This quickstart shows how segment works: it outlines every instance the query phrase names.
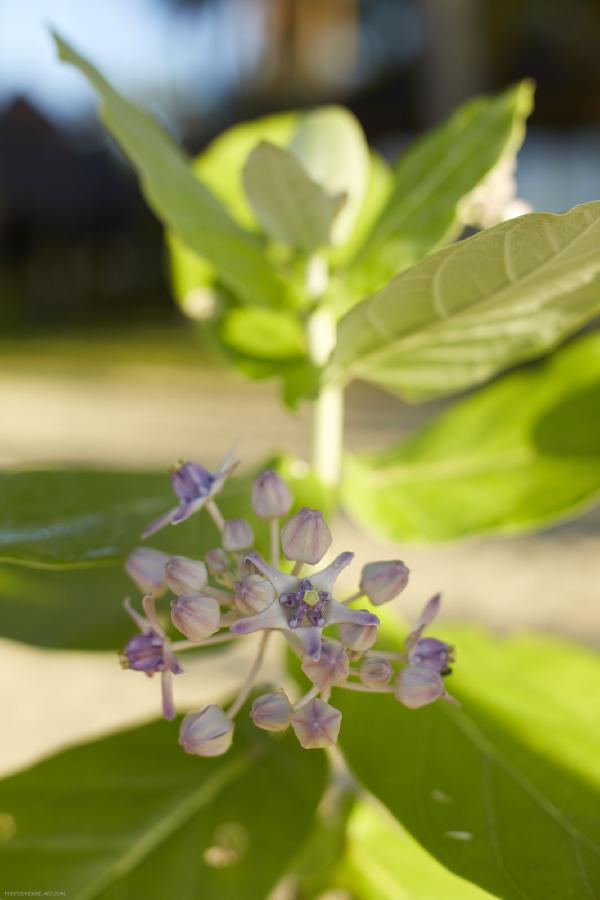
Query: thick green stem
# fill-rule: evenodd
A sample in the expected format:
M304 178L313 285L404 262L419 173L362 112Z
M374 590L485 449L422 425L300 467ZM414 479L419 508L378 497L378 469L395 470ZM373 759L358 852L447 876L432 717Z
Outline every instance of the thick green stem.
M315 473L323 484L334 487L340 483L342 462L344 401L343 388L336 384L327 384L322 386L313 408L312 464ZM325 308L317 308L308 321L308 336L310 356L314 364L320 367L325 365L336 343L336 323L331 311ZM327 264L323 258L316 256L309 261L306 284L309 296L316 300L324 294L328 281Z

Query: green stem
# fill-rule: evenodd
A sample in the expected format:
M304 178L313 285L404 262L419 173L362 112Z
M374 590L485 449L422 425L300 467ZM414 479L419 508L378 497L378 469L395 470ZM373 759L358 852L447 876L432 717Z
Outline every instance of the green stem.
M338 485L341 479L343 435L344 399L342 387L337 384L325 384L321 388L313 407L312 463L314 472L323 484L333 487ZM308 335L310 358L317 367L324 367L336 344L336 321L330 310L319 306L308 320ZM326 292L328 281L327 263L322 257L314 256L309 261L307 269L306 288L311 299L318 300Z

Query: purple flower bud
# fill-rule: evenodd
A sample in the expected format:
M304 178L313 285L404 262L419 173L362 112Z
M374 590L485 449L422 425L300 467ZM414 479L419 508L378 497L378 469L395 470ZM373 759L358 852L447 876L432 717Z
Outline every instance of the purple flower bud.
M360 581L360 588L373 604L378 606L390 601L399 595L407 585L409 577L409 571L403 562L396 560L367 563L363 568Z
M209 551L206 556L206 564L212 575L220 575L228 572L230 564L226 553L220 548L216 548Z
M313 699L294 714L290 721L299 742L304 749L321 748L336 745L342 718L340 711L320 699Z
M446 693L442 679L439 673L430 668L412 664L398 673L395 686L395 696L402 704L411 709L417 709L434 702L441 697L445 697Z
M220 626L220 609L217 600L211 596L191 592L183 594L171 602L171 617L174 625L180 631L191 641L200 642L216 632Z
M230 519L225 523L222 538L223 549L230 552L243 552L248 550L254 545L254 533L249 523L243 518Z
M410 665L418 666L428 668L442 675L450 674L449 666L454 661L453 648L445 642L435 638L420 638L412 648L409 655Z
M213 757L223 755L230 747L233 739L234 723L218 705L209 705L201 710L186 715L181 725L179 742L187 753L205 757Z
M369 649L374 643L377 637L378 625L363 625L348 623L344 623L339 626L339 635L342 642L346 647L358 653L361 653Z
M293 709L283 689L278 691L260 696L252 703L251 716L255 726L269 731L278 732L284 731L288 728L293 713Z
M302 666L303 671L316 687L322 690L342 684L347 680L349 673L349 660L344 648L338 644L327 641L322 641L320 660L307 659L303 661Z
M252 487L252 506L255 512L260 518L269 519L278 518L287 515L293 502L293 497L289 488L278 473L273 470L266 470L257 477Z
M251 615L260 612L268 607L273 601L275 597L275 592L270 582L265 578L258 574L252 574L235 583L235 604L238 611L245 615Z
M156 597L162 596L166 589L165 566L170 557L166 554L150 548L141 547L135 549L127 558L125 564L126 572L144 593L151 593Z
M169 559L165 566L165 570L167 585L174 594L179 595L189 592L197 592L201 590L207 582L207 570L205 564L201 561L194 560L184 557L176 556Z
M164 637L153 630L148 630L143 633L134 635L125 646L121 660L123 668L130 668L134 670L147 672L149 674L164 670L165 666L164 657Z
M332 537L320 511L304 507L284 525L281 534L283 552L287 559L314 565L320 561L329 548L332 542Z
M369 657L363 661L360 669L359 676L362 683L369 687L379 687L384 686L389 683L393 674L393 670L389 661L382 657Z

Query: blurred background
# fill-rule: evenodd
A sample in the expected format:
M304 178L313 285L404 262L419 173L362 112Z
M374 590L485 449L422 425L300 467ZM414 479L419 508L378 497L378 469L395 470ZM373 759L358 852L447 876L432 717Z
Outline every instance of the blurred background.
M536 105L518 167L519 194L536 208L557 212L600 195L600 0L312 0L10 0L2 0L0 18L0 466L84 463L136 468L167 467L174 459L191 456L212 464L237 435L245 463L255 463L281 448L307 457L309 410L294 415L281 409L273 383L245 382L198 343L195 326L181 315L172 299L161 227L143 202L135 176L98 123L94 93L75 70L57 62L47 31L51 24L95 63L125 93L154 111L193 155L232 123L274 111L331 102L347 104L361 121L370 142L391 160L412 137L441 120L473 93L496 90L526 75L537 81ZM407 609L417 609L425 593L445 588L447 615L479 619L504 630L525 626L567 633L600 644L598 513L591 512L576 521L527 537L477 539L446 546L401 548L353 533L349 522L339 522L339 542L359 541L359 560L402 553L416 575ZM349 391L348 442L353 449L386 446L439 410L439 403L412 409L370 388L355 384ZM30 733L35 756L41 721L9 701L15 664L39 699L39 710L64 675L60 666L53 686L46 651L10 649L4 641L6 700L14 709L13 734ZM46 741L62 743L77 699L43 723ZM121 679L111 656L93 676L103 697L106 678ZM90 718L84 728L105 727L119 716L113 703ZM78 677L69 685L85 705L92 683Z

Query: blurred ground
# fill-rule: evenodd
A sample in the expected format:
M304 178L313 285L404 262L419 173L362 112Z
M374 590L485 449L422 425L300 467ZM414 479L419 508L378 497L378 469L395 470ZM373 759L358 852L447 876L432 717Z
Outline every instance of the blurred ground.
M139 333L134 342L127 335L0 343L0 397L1 423L0 466L32 466L83 463L132 468L167 467L178 458L190 456L212 464L237 437L245 464L256 464L275 450L289 450L307 459L309 438L309 409L294 415L280 407L273 383L249 383L230 371L198 361L198 348L187 331ZM336 523L334 551L351 548L357 551L356 569L370 558L402 557L412 569L412 582L401 607L411 617L429 594L443 590L446 618L480 620L499 630L536 629L565 633L600 646L599 555L600 514L592 512L585 517L537 535L508 538L481 538L444 545L394 545L363 533L343 517ZM112 654L57 653L0 641L0 698L9 740L3 743L0 766L5 772L68 742L151 716L156 709L158 686L120 671ZM392 398L358 385L348 392L348 444L352 449L384 447L415 427L426 413L423 409L404 407ZM227 693L234 682L232 675L248 666L246 658L229 663L224 656L218 671L218 692ZM182 700L188 704L206 701L208 694L201 675L196 686L180 687ZM14 704L14 683L27 702Z

